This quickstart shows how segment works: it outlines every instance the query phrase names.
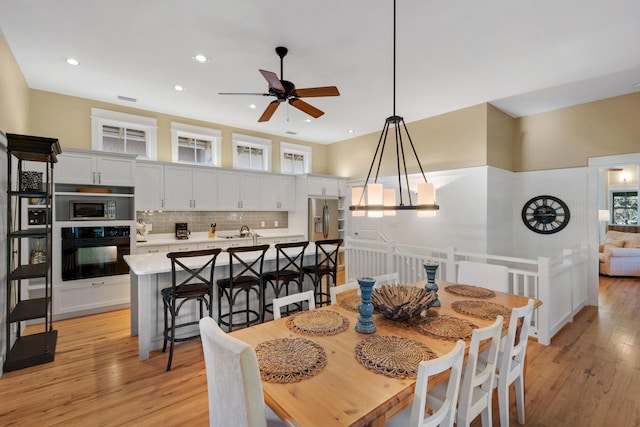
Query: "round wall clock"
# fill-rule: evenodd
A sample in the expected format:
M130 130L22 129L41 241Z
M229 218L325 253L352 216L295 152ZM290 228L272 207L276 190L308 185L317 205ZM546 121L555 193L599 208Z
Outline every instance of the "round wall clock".
M567 226L570 218L570 212L568 207L563 201L556 197L547 195L541 195L533 198L526 202L523 207L521 216L524 223L530 230L542 234L550 234L558 232Z

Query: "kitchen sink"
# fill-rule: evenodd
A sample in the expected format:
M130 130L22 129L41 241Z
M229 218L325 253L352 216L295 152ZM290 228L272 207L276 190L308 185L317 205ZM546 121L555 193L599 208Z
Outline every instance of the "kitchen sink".
M246 236L238 235L230 235L226 236L218 236L225 239L236 239L245 238L249 239L252 237L249 235L244 235ZM257 235L257 237L262 237L261 235Z

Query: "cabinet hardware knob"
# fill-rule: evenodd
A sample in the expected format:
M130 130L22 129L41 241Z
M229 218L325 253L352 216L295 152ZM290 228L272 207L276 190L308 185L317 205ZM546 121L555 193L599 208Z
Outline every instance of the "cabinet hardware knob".
M104 285L105 282L92 282L91 285L93 286L97 286Z

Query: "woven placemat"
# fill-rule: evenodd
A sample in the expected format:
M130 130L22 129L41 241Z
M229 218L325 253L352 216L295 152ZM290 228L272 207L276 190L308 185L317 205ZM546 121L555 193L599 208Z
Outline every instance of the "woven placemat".
M417 341L402 337L392 336L372 336L359 342L356 346L354 350L355 357L365 368L384 375L395 378L416 377L419 363L424 360L429 360L438 357L433 351L423 344Z
M360 304L361 300L361 296L357 295L348 295L340 299L339 304L341 306L346 309L351 311L358 312L358 305Z
M330 310L310 310L301 312L287 318L287 327L291 330L302 334L319 336L324 335L332 335L345 331L349 324L349 320L337 312Z
M490 298L495 297L495 292L489 289L484 288L475 286L467 285L456 284L447 286L443 289L453 294L462 296L480 298Z
M441 315L437 316L430 316L411 319L412 326L422 334L438 339L457 341L458 339L469 340L474 329L478 328L478 326L466 320L447 315Z
M456 301L452 303L452 308L457 312L471 316L489 320L495 320L498 315L502 315L507 323L511 313L510 309L502 305L488 301L466 300L461 301Z
M297 382L310 377L316 374L326 365L327 359L324 349L316 343L307 339L301 338L285 338L281 339L276 339L260 343L255 349L261 374L261 378L266 381L276 383L288 383Z

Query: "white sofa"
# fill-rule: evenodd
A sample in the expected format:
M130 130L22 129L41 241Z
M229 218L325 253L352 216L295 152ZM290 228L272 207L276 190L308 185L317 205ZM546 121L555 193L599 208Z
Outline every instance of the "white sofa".
M600 245L599 264L599 268L600 274L611 276L636 276L640 277L640 233L636 232L616 231L611 228L622 229L626 229L621 227L609 226L604 243ZM628 227L630 231L636 231L637 227Z

